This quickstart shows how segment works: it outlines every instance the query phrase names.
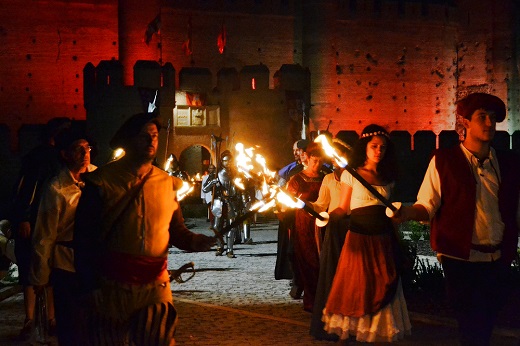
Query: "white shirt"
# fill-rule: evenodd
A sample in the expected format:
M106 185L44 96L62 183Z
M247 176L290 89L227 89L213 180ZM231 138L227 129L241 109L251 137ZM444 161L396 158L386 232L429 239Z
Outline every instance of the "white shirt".
M68 168L62 168L56 177L52 178L44 190L39 208L33 236L32 240L33 244L33 258L29 275L30 282L34 285L44 285L48 283L50 274L53 267L71 272L75 272L74 263L74 256L73 249L69 246L62 245L58 242L70 242L73 238L74 222L76 209L81 193L81 187L85 184L75 180ZM88 172L95 170L97 166L89 165Z
M209 176L209 174L204 174L206 175L203 175L201 183L201 199L207 204L211 203L212 199L212 192L211 190L206 193L202 190L202 187L206 182Z
M318 199L315 202L311 203L316 212L320 212L329 210L329 212L335 209L339 206L340 200L340 195L341 185L340 181L336 180L334 172L326 175L325 176L320 187Z
M353 210L357 208L369 206L380 205L386 205L375 197L365 186L352 176L352 174L346 170L341 174L341 183L344 183L352 187L352 192L350 204L350 209ZM391 193L395 184L393 182L386 185L372 185L382 196L386 198L390 198Z
M500 181L500 172L495 150L490 148L489 157L480 164L478 160L473 154L464 147L461 142L460 146L473 172L476 183L476 206L475 219L472 240L472 244L491 245L498 245L502 240L505 226L501 219L498 204L498 192ZM419 191L416 203L424 206L428 213L431 220L441 205L441 185L440 178L435 163L435 158L432 158ZM501 255L500 250L490 254L481 252L474 250L470 251L469 261L475 262L484 261L490 261L498 259Z

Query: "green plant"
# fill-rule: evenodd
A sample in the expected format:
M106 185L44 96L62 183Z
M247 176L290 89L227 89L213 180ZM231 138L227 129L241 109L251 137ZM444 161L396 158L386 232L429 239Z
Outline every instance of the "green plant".
M399 261L401 265L401 278L405 294L423 293L431 297L444 297L445 292L444 287L443 269L437 264L432 265L426 260L419 259L417 255L417 245L420 239L429 239L429 225L413 221L401 225L398 232L399 238L400 252L401 250Z
M520 285L520 249L517 249L517 254L511 265L511 276L512 282L515 286Z
M417 244L405 238L402 229L397 232L398 238L399 248L399 253L397 257L398 265L401 271L401 279L404 292L409 291L413 289L414 276L414 269L417 259Z
M425 292L433 296L440 297L444 296L445 291L444 288L444 277L442 267L436 263L432 265L426 260L422 260L418 259L416 262L416 265L414 269L414 285L417 290Z
M409 221L400 225L400 229L401 233L406 233L409 237L411 241L417 242L421 240L421 239L425 240L429 240L429 226L430 225L415 221Z
M18 269L16 265L12 263L6 273L5 271L5 276L1 279L1 283L5 285L9 285L16 284L18 281Z
M423 238L425 241L429 241L430 239L430 228L429 224L423 224Z

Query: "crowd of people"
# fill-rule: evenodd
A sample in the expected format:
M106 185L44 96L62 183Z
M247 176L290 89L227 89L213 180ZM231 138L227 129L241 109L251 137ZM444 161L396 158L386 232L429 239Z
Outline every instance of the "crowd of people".
M279 207L276 212L279 220L275 279L291 280L290 298L303 300L303 310L311 314L310 334L318 340L372 342L394 342L411 333L411 325L401 280L402 267L397 226L409 220L431 221L431 243L444 271L448 296L456 314L462 345L489 345L495 319L507 296L510 265L516 253L519 230L520 160L513 152L496 150L490 145L498 123L505 119L506 109L502 100L490 94L474 93L457 102L457 115L464 129L463 140L453 148L435 150L415 203L389 210L387 200L393 200L398 173L396 149L386 128L376 124L366 126L353 146L338 138L329 138L340 157L348 157L348 170L342 161L328 158L320 143L303 139L293 144L294 161L278 171L276 184L289 194L298 197L314 210ZM85 133L73 127L69 119L58 118L48 122L43 143L24 159L13 197L11 221L13 226L20 283L24 287L25 320L19 337L26 338L34 328L37 297L47 296L48 334L56 334L61 345L99 344L103 343L173 345L177 319L167 269L168 247L173 246L186 251L208 251L216 245L216 255L236 258L233 245L238 242L252 243L250 218L243 218L256 195L255 181L246 181L246 188L240 191L233 182L237 175L233 153L227 150L218 155L218 164L210 166L202 181L201 194L214 237L193 233L185 226L176 191L183 185L175 171L180 171L175 155L169 172L154 166L161 124L153 112L133 115L123 123L110 142L111 148L124 148L124 157L99 167L90 164L92 142Z
M98 168L90 164L91 143L85 134L72 127L68 118L49 121L44 144L33 151L24 161L13 199L12 216L20 284L24 287L26 318L19 338L28 342L35 329L35 307L39 297L46 297L48 335L55 334L60 345L106 344L137 344L172 345L177 316L173 302L167 265L168 247L175 246L186 251L208 251L215 243L215 238L191 232L185 225L175 192L182 186L182 180L153 165L157 152L160 123L153 113L142 113L133 116L123 123L110 142L112 149L124 148L124 157Z
M443 269L448 297L458 322L460 345L489 345L497 314L506 301L510 285L511 262L516 257L520 223L520 179L517 173L520 161L516 152L495 150L491 145L496 131L496 124L506 118L505 104L499 97L484 93L473 93L457 102L457 120L463 130L461 142L456 147L434 151L415 204L400 207L400 202L390 209L387 203L392 197L398 176L396 153L388 131L384 127L374 124L365 127L354 147L344 151L343 155L349 157L349 170L338 169L324 178L311 169L317 163L308 161L310 157L320 160L313 146L302 146L301 141L294 143L295 161L279 172L290 191L308 200L317 212L327 211L328 223L323 230L323 221L309 222L313 217L302 210L280 213L277 261L275 271L275 279L291 279L290 296L297 300L303 296L303 310L312 312L310 332L316 339L369 342L390 342L399 340L412 332L401 281L402 257L397 231L398 225L409 220L431 222L431 244Z

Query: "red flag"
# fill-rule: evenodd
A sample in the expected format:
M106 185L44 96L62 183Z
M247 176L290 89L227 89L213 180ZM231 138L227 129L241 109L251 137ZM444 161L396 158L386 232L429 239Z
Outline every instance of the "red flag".
M188 36L186 40L183 44L182 47L186 56L188 56L192 55L192 30L191 17L190 15L188 22Z
M220 54L223 54L224 50L226 45L227 35L226 29L224 24L222 24L221 30L218 36L217 41L217 45L219 49Z
M153 34L160 34L161 18L159 13L147 26L147 28L145 32L143 41L148 45L152 39Z

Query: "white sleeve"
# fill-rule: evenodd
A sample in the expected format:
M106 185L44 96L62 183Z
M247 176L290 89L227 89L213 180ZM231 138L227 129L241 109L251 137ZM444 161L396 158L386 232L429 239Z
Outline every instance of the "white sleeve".
M344 170L341 175L340 180L340 182L348 185L351 187L352 187L353 181L353 177L351 173L346 170Z
M32 257L31 266L29 272L29 280L32 285L43 285L48 284L52 268L51 264L53 260L54 248L56 244L60 212L59 203L60 199L56 191L52 185L47 185L42 197L38 210L37 218L32 237Z
M330 193L329 186L327 183L328 178L329 177L325 176L320 187L318 199L314 202L311 203L313 207L314 210L318 212L326 211L328 209L330 202L331 198Z
M208 177L208 175L204 175L202 178L201 185L201 199L205 200L206 196L206 194L202 189L202 185L203 187Z
M417 200L416 204L424 206L428 213L431 220L440 206L441 200L441 187L440 178L436 166L435 161L435 157L433 157L430 162L417 196Z

